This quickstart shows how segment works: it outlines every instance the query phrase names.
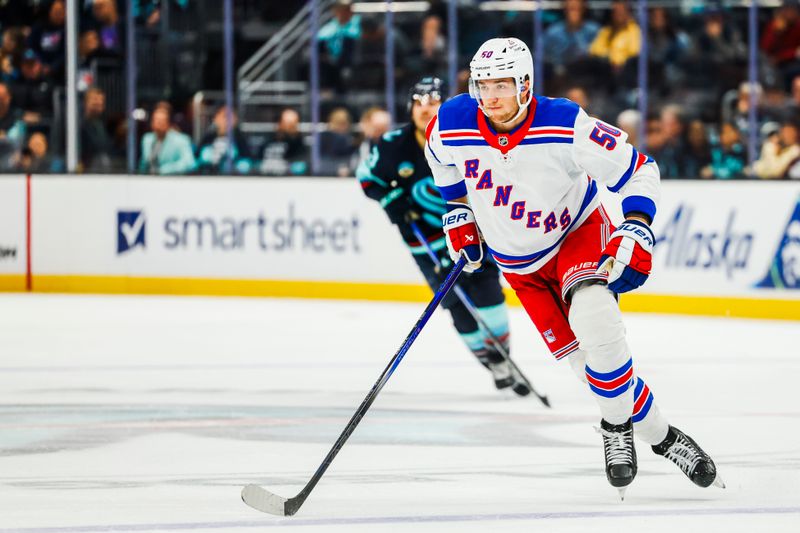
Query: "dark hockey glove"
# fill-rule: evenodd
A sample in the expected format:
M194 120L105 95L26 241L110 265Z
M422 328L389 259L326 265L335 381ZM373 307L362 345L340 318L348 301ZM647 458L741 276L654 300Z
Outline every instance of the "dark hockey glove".
M385 197L380 200L381 205L387 214L391 222L396 225L408 222L409 213L415 210L415 206L409 196L406 195L402 189L392 189Z

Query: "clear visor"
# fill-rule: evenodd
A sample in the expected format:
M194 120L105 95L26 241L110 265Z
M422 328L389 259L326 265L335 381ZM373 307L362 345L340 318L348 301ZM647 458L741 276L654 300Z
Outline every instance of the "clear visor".
M480 101L484 101L497 98L515 97L519 92L517 85L510 79L498 79L476 80L470 77L470 92L474 98Z
M416 94L412 95L412 101L424 106L425 105L438 105L442 103L442 98L438 91L433 91L433 92L422 94Z

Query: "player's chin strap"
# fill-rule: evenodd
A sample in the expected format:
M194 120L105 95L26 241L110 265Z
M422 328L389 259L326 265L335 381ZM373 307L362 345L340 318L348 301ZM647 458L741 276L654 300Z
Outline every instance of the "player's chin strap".
M510 123L518 119L527 109L531 101L532 97L532 92L528 91L528 100L524 105L521 101L521 93L519 91L516 95L516 99L518 106L518 110L514 117L506 121L503 121L502 124Z

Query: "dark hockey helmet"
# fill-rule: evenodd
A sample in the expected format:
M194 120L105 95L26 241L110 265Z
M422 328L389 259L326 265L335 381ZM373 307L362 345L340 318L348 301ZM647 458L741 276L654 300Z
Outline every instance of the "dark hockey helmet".
M407 112L410 112L415 101L426 102L433 99L443 102L447 97L447 85L441 78L428 76L421 79L409 90L409 94L407 102Z

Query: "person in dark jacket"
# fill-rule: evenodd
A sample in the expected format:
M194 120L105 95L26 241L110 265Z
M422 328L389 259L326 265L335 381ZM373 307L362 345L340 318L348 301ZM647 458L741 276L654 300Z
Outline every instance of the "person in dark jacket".
M106 123L105 114L105 93L97 87L91 87L84 95L84 114L80 130L80 158L85 172L110 172L113 167L112 158L113 160L114 143Z
M252 155L246 138L237 125L238 119L235 110L231 112L233 127L233 145L231 149L227 130L228 108L224 105L216 111L211 125L201 141L197 151L198 172L206 174L220 174L224 173L249 174L253 166Z

